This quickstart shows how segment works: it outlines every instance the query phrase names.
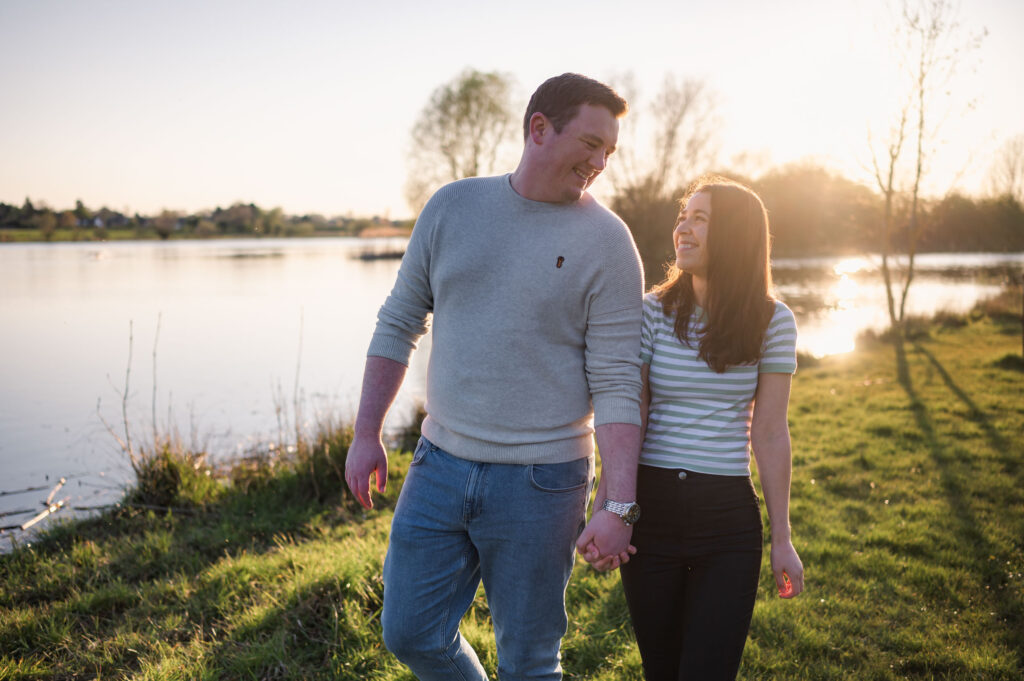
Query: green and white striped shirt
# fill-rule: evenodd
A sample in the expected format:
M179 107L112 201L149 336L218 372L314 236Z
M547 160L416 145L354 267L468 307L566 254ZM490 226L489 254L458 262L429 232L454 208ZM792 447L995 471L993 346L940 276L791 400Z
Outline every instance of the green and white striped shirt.
M697 306L691 319L691 344L683 345L674 333L674 320L664 314L662 306L652 292L644 297L642 332L641 360L650 366L649 376L651 397L647 429L640 458L641 464L664 468L679 468L702 473L738 476L749 476L750 427L753 401L760 373L794 373L796 369L796 325L792 311L781 302L776 302L775 310L765 335L760 361L754 363L730 367L722 374L715 373L699 356L699 335L692 332L704 323L704 310Z

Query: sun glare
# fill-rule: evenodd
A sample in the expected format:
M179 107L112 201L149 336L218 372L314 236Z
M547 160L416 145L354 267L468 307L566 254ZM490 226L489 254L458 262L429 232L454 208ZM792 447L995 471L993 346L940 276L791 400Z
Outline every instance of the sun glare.
M834 273L841 276L874 269L874 265L866 258L862 257L850 257L839 261L833 268Z
M869 284L864 280L873 276L878 268L866 257L850 257L839 260L832 266L829 281L820 294L820 308L808 314L800 327L800 349L816 357L846 353L855 350L857 334L863 329L884 327L885 319L880 314L880 307L871 304L879 294L878 287Z
M852 352L855 348L855 339L851 330L851 324L855 324L856 311L848 310L828 315L828 323L819 325L805 332L801 338L801 344L808 353L814 357L819 358L826 356Z
M815 357L852 352L855 348L855 339L856 329L862 328L864 309L857 304L858 298L862 295L861 288L853 278L844 273L829 288L825 296L826 305L821 314L805 328L801 330L801 345ZM835 271L839 271L840 264L836 266Z

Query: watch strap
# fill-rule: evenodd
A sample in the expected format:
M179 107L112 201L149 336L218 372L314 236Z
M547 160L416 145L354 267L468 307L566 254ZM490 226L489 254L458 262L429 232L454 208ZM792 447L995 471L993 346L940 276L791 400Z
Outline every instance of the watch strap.
M635 502L618 502L606 499L603 503L601 509L617 514L625 525L629 526L636 522L640 516L640 506Z
M606 510L615 513L616 515L623 516L631 509L635 502L619 502L605 499L602 505L602 510Z

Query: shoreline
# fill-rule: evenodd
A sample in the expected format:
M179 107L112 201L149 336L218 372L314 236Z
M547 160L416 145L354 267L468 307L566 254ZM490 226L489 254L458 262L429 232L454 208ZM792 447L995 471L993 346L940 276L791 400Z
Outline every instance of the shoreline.
M802 365L794 381L790 418L794 449L792 520L794 537L810 576L807 593L790 603L775 598L766 558L740 679L942 678L1008 681L1019 677L1024 647L1024 512L1024 487L1024 404L1024 361L1020 354L1020 314L995 309L954 319L940 318L912 327L901 347L878 337L854 352ZM390 516L410 455L405 452L391 455L387 492L366 512L344 490L342 471L350 430L340 424L332 435L318 434L289 454L293 465L259 458L233 468L230 485L212 484L201 460L181 451L148 479L150 494L168 493L166 470L180 476L167 506L178 510L126 509L76 523L59 523L31 546L0 556L0 649L0 672L19 679L128 674L140 678L265 677L283 664L291 678L399 681L406 673L379 643L380 572ZM577 565L566 599L571 621L563 646L563 665L574 677L640 680L639 663L617 577ZM471 607L463 629L492 675L497 664L486 601L481 594Z

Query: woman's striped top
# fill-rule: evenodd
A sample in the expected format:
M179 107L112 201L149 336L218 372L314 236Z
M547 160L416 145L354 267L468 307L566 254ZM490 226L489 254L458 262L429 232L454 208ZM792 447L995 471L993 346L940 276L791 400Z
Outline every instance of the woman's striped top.
M651 292L644 297L641 360L650 366L649 375L651 398L646 434L640 458L641 464L665 468L679 468L702 473L742 476L749 475L750 427L753 401L760 373L794 373L796 369L796 323L791 309L778 301L763 342L761 358L757 363L730 367L722 374L715 373L698 355L699 336L693 330L699 330L704 320L704 311L697 306L690 323L690 344L683 345L674 332L674 320L664 314L662 305Z

